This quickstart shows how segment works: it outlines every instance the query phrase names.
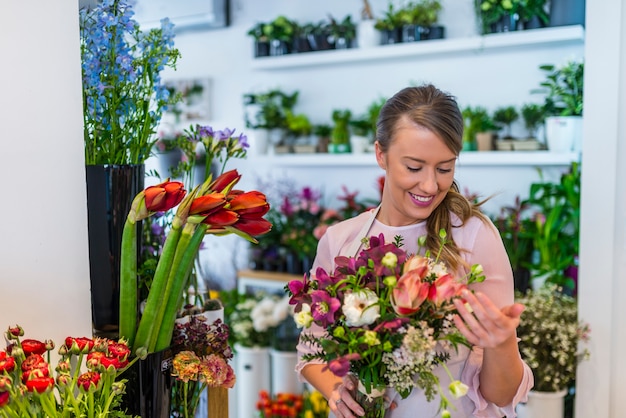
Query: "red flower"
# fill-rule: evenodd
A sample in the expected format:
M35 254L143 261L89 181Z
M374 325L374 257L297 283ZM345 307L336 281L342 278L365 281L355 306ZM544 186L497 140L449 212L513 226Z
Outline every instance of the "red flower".
M192 203L189 211L189 215L195 215L206 216L214 212L226 204L226 200L224 195L220 193L211 193L206 195L195 198Z
M90 371L82 374L77 378L77 384L79 388L85 391L89 391L91 387L97 388L100 381L101 377L100 373L94 371Z
M108 346L108 353L112 356L116 357L120 360L125 360L130 356L130 351L129 347L125 344L118 343L114 342L110 342Z
M33 354L43 354L47 351L46 346L43 342L37 340L31 339L24 339L21 343L22 348L26 356Z
M218 192L222 193L230 184L231 187L235 184L240 180L241 176L235 168L222 174L209 185L209 190Z
M48 369L48 365L44 358L39 354L31 354L23 361L21 367L22 371L27 371L33 369L44 368Z
M2 407L8 404L9 402L9 393L8 391L6 392L0 392L0 407Z
M144 192L146 208L151 212L155 212L166 211L174 207L180 203L186 194L186 191L182 182L174 181L166 181L157 185L146 188Z
M5 352L1 352L0 355L0 375L4 372L8 373L12 372L15 368L15 362L13 357L7 356Z
M52 388L55 382L53 378L49 377L37 377L29 380L25 382L26 387L29 392L33 392L35 391L39 393L43 393Z
M67 337L65 340L65 344L68 349L72 352L76 354L81 353L85 353L90 352L93 348L94 344L94 340L84 337L80 337L76 338L72 337Z
M33 368L23 371L22 376L22 383L26 383L30 380L41 378L49 377L49 369L46 367L36 367L38 368Z

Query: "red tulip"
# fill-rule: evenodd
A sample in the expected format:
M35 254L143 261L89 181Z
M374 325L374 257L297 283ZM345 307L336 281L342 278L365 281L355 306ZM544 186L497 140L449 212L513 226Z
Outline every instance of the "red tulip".
M220 210L209 215L204 219L203 223L210 225L211 229L218 227L228 226L236 223L240 219L237 213L231 210Z
M263 193L256 191L252 191L238 194L229 201L230 209L237 212L240 215L244 215L253 214L259 217L265 215L269 210L269 205L267 202L266 197Z
M248 219L241 217L237 223L233 225L233 228L237 229L251 236L257 236L265 234L269 232L272 228L272 224L268 221L262 218L256 219Z
M37 340L31 339L24 339L21 343L22 348L26 356L33 354L43 354L47 351L46 346L43 342Z
M391 303L395 311L400 315L410 315L418 311L423 302L427 299L428 295L429 287L428 283L422 281L422 276L427 267L414 269L401 276L391 294Z
M0 407L2 407L8 404L10 399L8 390L4 392L0 392Z
M166 181L157 185L148 187L144 190L145 198L145 204L148 211L153 212L167 211L180 203L186 194L186 191L182 182L174 181Z

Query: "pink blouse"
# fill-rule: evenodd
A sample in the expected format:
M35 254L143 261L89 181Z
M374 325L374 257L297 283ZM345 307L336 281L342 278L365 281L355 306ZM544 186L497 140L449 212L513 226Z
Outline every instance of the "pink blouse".
M468 265L481 264L486 278L484 282L471 285L474 290L484 293L500 308L514 303L513 278L509 260L499 234L494 225L488 220L484 222L474 216L462 226L453 228L452 235L455 242L462 251L462 256ZM366 212L357 216L330 227L320 241L318 245L317 255L313 265L312 272L321 267L330 272L335 269L334 260L336 255L354 256L361 250L356 248L362 238L383 233L387 242L392 242L396 235L404 236L404 249L409 253L417 253L417 238L426 234L426 222L400 227L390 227L372 219L372 212ZM487 418L516 417L515 407L518 403L527 401L527 394L533 385L533 376L529 367L524 363L524 374L517 392L511 404L501 408L484 400L479 389L479 376L483 359L483 348L475 347L471 350L461 345L458 353L452 352L452 357L446 364L454 379L459 379L469 387L468 395L457 399L445 394L454 406L449 408L452 417L483 417ZM413 417L438 417L439 400L427 401L422 390L417 388L404 400L395 392L390 395L398 407L387 412L386 418ZM299 355L299 361L295 369L299 374L307 363L302 360L301 355L313 352L309 345L300 342L297 348ZM434 371L440 380L441 387L446 391L451 379L441 366ZM302 332L310 332L319 335L323 334L324 330L314 325ZM453 225L460 225L460 220L452 214ZM458 275L464 275L468 272L462 268Z

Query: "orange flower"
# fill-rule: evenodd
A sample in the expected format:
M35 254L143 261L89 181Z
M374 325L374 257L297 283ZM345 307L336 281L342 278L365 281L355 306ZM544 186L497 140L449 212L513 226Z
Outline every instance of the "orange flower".
M166 181L157 185L149 187L145 189L145 204L148 211L153 212L167 211L180 203L186 194L186 191L182 182L174 181Z

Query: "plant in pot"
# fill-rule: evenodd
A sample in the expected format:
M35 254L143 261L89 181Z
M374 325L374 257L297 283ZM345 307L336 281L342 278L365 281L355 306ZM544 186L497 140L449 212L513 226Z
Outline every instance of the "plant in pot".
M330 15L329 31L332 37L335 49L341 49L352 48L356 35L356 24L351 19L351 15L346 15L342 21L338 21Z
M371 138L373 133L372 126L369 119L365 116L354 118L349 121L350 131L351 132L350 139L351 152L356 153L362 153L366 151L368 144L372 143Z
M330 138L332 130L332 126L329 124L322 123L318 124L313 124L313 134L317 139L317 152L324 153L328 152L328 145L330 142Z
M252 27L247 31L247 35L252 37L254 40L254 56L259 57L270 56L270 45L269 38L265 30L266 23L262 22L258 22Z
M302 113L297 114L290 110L286 111L287 136L292 146L293 152L302 153L311 153L315 152L315 146L311 143L310 138L313 128L308 116Z
M522 313L517 331L520 353L531 369L534 377L534 386L528 397L528 403L518 405L519 416L538 417L564 417L564 399L569 389L575 385L576 371L578 364L590 355L589 350L580 344L590 341L590 326L579 318L576 299L566 294L555 284L536 290L530 290L525 296L516 292L516 302L523 304L526 308Z
M512 124L519 119L519 113L515 106L503 106L495 109L493 113L493 119L499 129L504 129L504 134L502 139L515 139L512 135L511 128Z
M381 32L381 44L385 45L398 43L402 42L402 29L403 23L401 14L401 10L397 10L392 2L390 2L383 16L383 17L376 19L375 28Z
M549 64L538 67L545 73L546 77L540 84L541 88L532 91L545 94L544 108L546 116L545 122L546 128L546 141L549 149L557 152L582 150L583 97L584 61L571 60L560 66Z
M264 92L254 93L247 93L243 95L243 99L245 111L245 124L247 128L255 129L254 134L259 146L265 148L269 145L276 146L280 146L285 145L287 125L286 118L287 111L293 111L299 95L299 90L289 94L279 89L272 89Z
M292 52L293 39L296 31L297 24L286 17L281 15L264 25L263 31L268 37L270 44L270 56L278 56L288 54Z
M331 133L331 141L327 150L331 153L346 153L350 152L350 121L352 117L352 112L348 109L335 109L332 113L333 127Z
M536 150L541 149L542 145L538 140L537 133L538 128L543 124L545 117L544 107L542 105L534 103L527 103L522 105L520 111L527 133L527 138L520 140L514 142L514 148L517 150Z
M407 42L430 39L430 33L431 29L438 20L439 14L442 8L441 4L439 0L417 0L419 1L407 3L398 13L400 19L403 23L402 30L402 41ZM440 26L436 29L433 28L433 39L439 38L443 38L443 27Z
M462 111L465 127L463 135L463 146L464 150L476 150L487 151L493 149L494 133L496 126L487 109L481 106L466 106Z
M550 18L548 11L548 0L525 0L519 2L518 11L520 21L524 30L546 27L550 23Z
M476 15L479 22L482 34L514 31L518 29L519 18L518 10L520 6L520 0L474 0Z

